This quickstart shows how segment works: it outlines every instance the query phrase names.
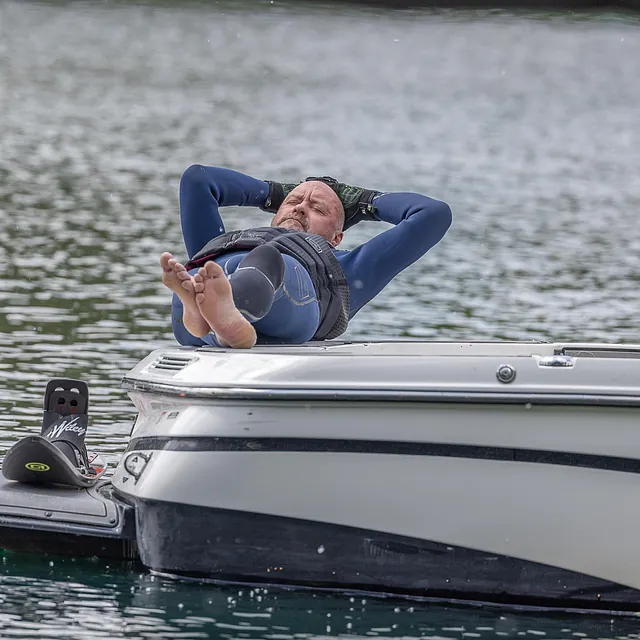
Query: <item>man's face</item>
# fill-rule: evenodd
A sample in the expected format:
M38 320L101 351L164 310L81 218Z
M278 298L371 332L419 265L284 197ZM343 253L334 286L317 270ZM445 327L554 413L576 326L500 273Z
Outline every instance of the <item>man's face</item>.
M344 222L344 213L342 205L336 193L325 183L317 181L309 181L301 184L294 188L285 199L274 217L271 226L317 234L323 237L333 246L337 246L343 238L342 226Z

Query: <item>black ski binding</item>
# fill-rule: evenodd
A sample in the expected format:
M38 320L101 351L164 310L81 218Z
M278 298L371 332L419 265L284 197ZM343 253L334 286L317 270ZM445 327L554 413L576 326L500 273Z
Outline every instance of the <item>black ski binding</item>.
M6 454L2 467L2 473L6 479L24 483L47 484L59 484L81 488L90 487L99 479L106 469L106 465L100 456L88 453L84 442L88 424L88 407L89 395L87 383L72 379L53 379L48 382L45 392L43 417L41 435L27 436L18 441Z

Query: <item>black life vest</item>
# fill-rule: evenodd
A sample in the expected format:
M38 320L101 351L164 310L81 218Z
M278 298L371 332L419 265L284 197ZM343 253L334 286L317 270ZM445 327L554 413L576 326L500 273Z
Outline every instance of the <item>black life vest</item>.
M249 250L268 242L277 248L281 253L294 257L307 269L313 284L320 309L320 320L318 328L311 340L328 340L337 337L346 331L348 325L350 306L349 288L345 274L328 241L320 235L307 233L276 227L261 227L251 229L228 232L216 237L210 241L185 264L187 270L199 267L221 255L234 251Z

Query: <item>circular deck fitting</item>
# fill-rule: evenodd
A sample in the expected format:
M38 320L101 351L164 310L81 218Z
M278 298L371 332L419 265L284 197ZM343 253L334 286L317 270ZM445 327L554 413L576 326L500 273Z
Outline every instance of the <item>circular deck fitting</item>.
M510 383L514 381L516 377L516 370L512 366L508 365L500 365L497 370L496 375L499 382L506 384Z

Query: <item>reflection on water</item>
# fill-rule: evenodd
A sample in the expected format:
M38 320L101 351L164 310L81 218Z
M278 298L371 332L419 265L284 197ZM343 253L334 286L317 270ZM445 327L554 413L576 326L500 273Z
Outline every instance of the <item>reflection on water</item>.
M22 637L31 633L39 638L267 638L273 640L345 636L366 637L447 639L516 637L636 639L640 638L638 619L603 616L546 615L486 608L481 609L448 607L404 600L290 591L274 588L220 587L171 581L124 567L83 560L55 559L32 559L9 554L2 557L0 572L0 631L3 638Z
M163 249L184 256L178 220L177 184L182 171L193 162L229 166L260 177L288 180L319 174L385 190L417 190L451 203L455 223L441 244L406 272L354 319L347 338L411 336L445 339L561 339L638 341L640 258L640 129L638 125L640 40L635 19L434 11L397 12L267 1L201 3L7 2L0 4L0 449L38 426L45 382L55 376L80 377L90 384L92 422L88 440L114 459L124 448L134 408L118 384L123 374L153 348L173 343L169 322L169 295L160 283L156 258ZM373 600L365 607L348 599L282 593L271 595L180 585L90 565L25 563L5 557L0 622L2 636L75 637L205 637L207 633L235 637L351 634L456 638L545 633L550 636L633 637L623 622L589 622L502 616L498 613L421 608L409 614L406 607ZM235 209L224 214L228 228L266 223L262 211ZM345 246L353 246L379 231L374 223L350 230Z

